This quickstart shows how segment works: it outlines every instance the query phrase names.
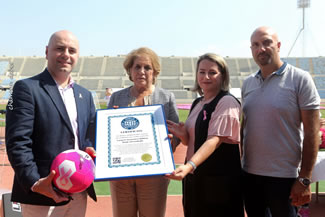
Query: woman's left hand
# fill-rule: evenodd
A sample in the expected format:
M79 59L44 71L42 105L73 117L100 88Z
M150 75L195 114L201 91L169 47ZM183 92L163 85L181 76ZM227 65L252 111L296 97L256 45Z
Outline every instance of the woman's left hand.
M167 123L168 131L173 135L179 138L183 144L183 145L187 145L188 137L188 136L184 122L176 123L172 121L168 120L166 121ZM170 138L171 138L170 134L169 137Z

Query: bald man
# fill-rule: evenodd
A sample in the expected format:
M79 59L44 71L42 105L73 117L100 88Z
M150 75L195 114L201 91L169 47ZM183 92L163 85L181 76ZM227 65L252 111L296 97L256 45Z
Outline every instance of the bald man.
M243 112L242 135L245 203L245 207L249 217L263 217L268 209L274 217L296 217L296 206L308 203L311 199L310 181L313 167L316 159L318 148L319 117L320 99L313 81L309 73L282 61L279 55L281 44L275 31L269 27L258 27L251 36L251 49L253 57L260 70L247 78L244 82L242 88Z
M39 74L31 78L20 80L15 83L11 97L7 106L6 117L6 143L8 158L15 173L11 201L21 202L23 217L66 217L85 216L87 201L87 193L96 201L96 196L92 185L84 192L72 194L72 199L57 192L52 186L52 180L56 171L50 171L51 162L60 152L70 149L79 149L87 152L95 158L94 142L95 106L90 92L74 82L71 76L71 71L77 63L79 56L79 44L77 38L70 32L66 30L56 32L52 35L46 48L47 68Z

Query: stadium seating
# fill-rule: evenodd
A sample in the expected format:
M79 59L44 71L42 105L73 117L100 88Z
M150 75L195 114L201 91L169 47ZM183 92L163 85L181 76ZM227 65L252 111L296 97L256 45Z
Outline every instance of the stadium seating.
M188 90L194 87L195 81L195 77L184 77L182 78L181 78L183 86L182 86L183 88L181 89L185 89Z
M185 57L183 58L182 59L182 69L181 71L183 72L183 76L195 76L194 72L195 70L195 64L197 64L193 62L193 58Z
M133 85L133 83L130 79L129 81L129 78L125 78L122 80L123 84L122 87L125 88Z
M239 75L240 72L237 59L235 58L227 58L225 59L228 66L230 75L234 75L235 76Z
M238 63L240 71L241 72L247 72L252 73L252 68L251 70L249 59L247 58L238 58Z
M325 99L325 90L318 90L319 94L321 99Z
M157 78L161 81L161 87L165 89L172 90L177 90L182 89L182 87L181 83L179 79L171 78L165 78L159 77L161 78Z
M292 65L297 66L298 66L297 63L297 58L290 57L288 58L282 58L282 60Z
M0 75L5 75L6 74L6 70L9 64L9 61L5 60L1 61L0 62Z
M91 90L96 90L98 89L98 85L99 81L98 79L80 79L79 84L84 87L86 87Z
M108 79L103 79L103 89L108 88L121 88L122 86L122 78L108 78L110 79L106 78Z
M46 66L46 60L45 58L37 57L32 57L30 58L26 58L24 65L21 71L21 75L24 76L32 76L36 74L36 72L40 72L44 70Z
M82 69L80 75L85 76L97 76L101 75L102 64L103 62L103 58L99 57L85 57L84 60Z
M258 66L255 62L253 58L251 58L250 60L249 58L249 62L251 67L252 72L255 72L259 70L259 67Z
M80 71L81 65L82 61L83 63L83 58L81 57L78 61L76 66L73 68L72 73L76 73Z
M166 57L161 57L161 76L181 76L180 63L180 58Z
M78 63L75 67L72 72L73 77L76 82L97 94L99 100L103 99L105 92L105 88L111 88L116 89L129 87L134 84L130 80L123 66L125 56L120 55L113 57L105 56L101 57L95 56L88 56L80 57ZM194 87L197 57L178 57L173 56L169 57L160 57L161 65L161 72L157 79L156 86L167 89L175 94L176 99L178 103L190 103L196 98L197 94L190 91ZM46 59L43 57L10 57L2 56L0 59L0 85L8 85L17 80L35 75L42 71L46 66ZM297 66L309 72L313 78L317 88L322 99L325 99L325 57L291 57L287 58L282 58L284 61ZM256 72L259 68L252 58L238 58L226 57L225 59L229 67L230 73L230 83L232 88L241 88L244 79L251 74ZM0 98L4 100L10 96L10 92L1 91ZM10 80L8 72L10 68L14 75L13 80Z
M230 78L230 84L231 88L241 88L241 81L239 77L233 77L235 78Z
M311 71L310 64L310 60L312 59L308 58L300 58L299 57L297 66L302 69L306 71L310 71L309 72Z
M2 80L0 84L0 85L5 86L7 86L11 84L15 83L15 79L5 78L7 79Z
M325 57L319 57L317 58L311 58L312 61L313 71L314 74L325 74Z
M317 76L314 77L315 84L317 89L324 89L325 91L325 77Z
M123 57L118 57L110 58L106 57L103 59L106 59L106 62L104 74L106 76L121 76L127 73L125 71L124 69L123 64L125 58Z

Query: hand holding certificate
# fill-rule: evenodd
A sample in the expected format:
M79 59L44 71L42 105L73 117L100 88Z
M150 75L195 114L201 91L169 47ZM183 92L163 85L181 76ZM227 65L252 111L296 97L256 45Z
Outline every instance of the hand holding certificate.
M168 138L166 124L162 105L154 105L150 106L132 107L125 108L101 110L97 111L96 149L97 156L96 159L96 173L95 180L115 179L140 176L160 175L170 173L175 169L174 164L171 146Z

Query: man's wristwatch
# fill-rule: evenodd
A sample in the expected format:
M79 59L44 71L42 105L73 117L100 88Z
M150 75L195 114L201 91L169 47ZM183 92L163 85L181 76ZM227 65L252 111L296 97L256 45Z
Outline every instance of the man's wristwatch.
M307 178L302 178L298 177L298 181L303 185L306 187L307 187L311 184L311 180Z

